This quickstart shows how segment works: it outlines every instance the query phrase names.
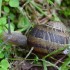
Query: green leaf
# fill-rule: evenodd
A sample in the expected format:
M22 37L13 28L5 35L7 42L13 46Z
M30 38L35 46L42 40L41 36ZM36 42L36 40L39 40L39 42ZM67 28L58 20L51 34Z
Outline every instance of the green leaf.
M29 19L25 16L21 16L19 17L18 28L22 28L23 32L24 31L30 27L31 25Z
M63 11L65 16L70 16L70 9L67 9Z
M34 61L35 65L37 63L39 59L37 55L35 55Z
M11 53L11 45L6 45L5 51L3 51L4 55L5 58L9 58L9 57Z
M9 7L5 6L4 7L4 12L9 13L10 11Z
M11 21L10 25L11 31L14 31L15 27L13 23ZM8 31L8 24L4 25L6 26L5 31ZM7 28L7 29L6 30L6 28Z
M3 59L1 62L1 64L2 68L7 69L10 65L7 59Z
M4 0L7 2L9 2L9 0Z
M4 27L0 26L0 34L3 32L3 28Z
M6 70L8 69L0 68L0 70Z
M9 3L10 6L13 7L19 7L19 0L10 0Z
M14 20L15 19L15 15L12 13L9 14L11 20Z
M2 53L0 53L0 58L3 58L4 56L4 54Z
M4 48L8 51L6 52L10 51L11 45L6 45L6 48Z
M4 31L8 31L8 24L4 24L6 25L0 25L0 36ZM13 23L11 21L10 25L11 31L14 31L15 27Z
M6 17L2 17L1 19L0 17L0 25L5 25L7 22Z
M8 31L8 24L6 24L7 22L6 17L2 17L1 19L0 17L0 33L5 32L3 31ZM15 27L13 23L9 24L11 25L11 31L15 31L14 30Z

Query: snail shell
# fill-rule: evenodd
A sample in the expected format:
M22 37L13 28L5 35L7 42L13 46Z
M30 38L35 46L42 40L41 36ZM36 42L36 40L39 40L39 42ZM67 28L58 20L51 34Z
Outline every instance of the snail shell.
M28 38L28 43L30 46L34 46L35 49L34 50L38 52L45 53L49 53L62 47L64 47L65 44L68 44L68 41L69 35L66 30L67 30L65 25L61 22L57 22L51 21L46 24L48 25L38 25L33 28L30 32Z

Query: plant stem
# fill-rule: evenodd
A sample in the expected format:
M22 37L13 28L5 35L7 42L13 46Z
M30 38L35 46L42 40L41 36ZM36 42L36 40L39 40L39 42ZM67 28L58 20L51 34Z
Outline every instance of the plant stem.
M2 4L2 0L0 0L0 18L1 16L1 10Z

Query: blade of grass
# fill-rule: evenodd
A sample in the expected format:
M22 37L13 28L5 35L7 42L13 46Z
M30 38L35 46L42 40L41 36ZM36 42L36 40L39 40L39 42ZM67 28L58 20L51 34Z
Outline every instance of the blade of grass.
M33 0L26 0L25 4L23 4L23 6L21 7L23 7L28 4L31 3L29 2Z
M69 43L68 45L65 45L64 47L54 51L47 55L48 56L43 57L43 59L45 59L50 56L54 54L56 54L62 51L68 47L69 47Z
M50 62L45 60L46 59L42 59L43 63L44 61L46 65L45 64L45 68L47 66L51 66L56 68L59 69L59 67L54 64Z
M1 10L2 4L2 0L0 0L0 18L1 16Z
M70 63L70 57L68 58L67 58L63 64L59 69L60 70L68 70L68 67L67 67Z
M44 70L47 70L47 64L44 60L43 63Z
M40 12L42 13L40 14L47 16L47 15L37 4L33 1L29 2Z

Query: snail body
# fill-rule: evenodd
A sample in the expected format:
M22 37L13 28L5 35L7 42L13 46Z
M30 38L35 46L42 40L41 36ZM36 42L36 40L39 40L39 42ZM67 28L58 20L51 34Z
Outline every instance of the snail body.
M4 41L8 40L7 43L10 43L14 45L21 46L25 46L27 43L27 37L20 32L16 31L13 31L13 33L12 31L10 35L8 32L4 32L3 35L3 39Z
M33 28L29 34L28 39L28 43L30 46L34 46L35 49L34 50L38 52L45 53L49 53L60 48L64 47L65 44L68 44L68 41L69 35L66 30L67 30L65 25L61 22L57 22L51 21L46 24L48 25L38 25Z
M8 15L8 31L5 31L2 36L3 40L7 43L8 43L18 46L25 46L27 43L27 37L20 32L19 31L15 31L11 32L10 21L10 17Z

